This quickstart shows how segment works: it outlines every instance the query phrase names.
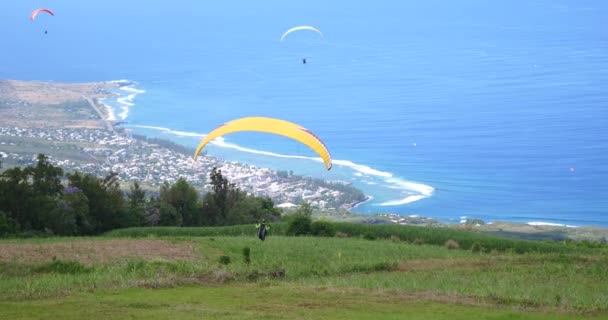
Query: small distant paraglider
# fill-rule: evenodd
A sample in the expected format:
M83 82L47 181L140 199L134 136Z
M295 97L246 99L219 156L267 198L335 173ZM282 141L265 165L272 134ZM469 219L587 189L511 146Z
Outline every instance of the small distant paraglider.
M36 17L39 13L44 12L49 14L53 16L54 16L54 14L51 10L43 8L39 8L41 9L37 9L32 12L30 18L31 21L34 21Z
M52 15L50 16L54 16L54 14L51 10L43 8L42 8L34 10L31 14L30 17L31 22L32 21L36 21L35 20L38 15L39 14L43 12ZM48 34L48 30L44 29L44 34Z
M299 26L291 28L282 34L280 41L283 42L286 37L290 34L297 31L302 31L306 30L311 31L318 33L321 37L323 40L323 35L321 31L315 27L309 26L303 25L305 26ZM307 64L307 62L306 58L302 58L302 64Z
M282 43L286 37L290 34L297 31L301 31L306 30L313 31L317 33L323 38L323 36L322 32L318 29L314 27L310 26L298 26L290 29L283 33L280 40Z

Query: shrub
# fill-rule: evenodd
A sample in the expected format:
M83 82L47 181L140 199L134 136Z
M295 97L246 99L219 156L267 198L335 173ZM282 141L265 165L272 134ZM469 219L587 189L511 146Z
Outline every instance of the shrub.
M482 248L479 242L476 242L472 245L471 250L474 253L480 253L482 250Z
M373 233L369 231L363 234L363 238L367 240L374 240L376 239L376 235Z
M91 268L88 268L77 261L64 261L53 258L53 262L38 266L34 270L35 272L44 273L74 274L89 272Z
M144 269L145 267L145 262L141 260L129 260L126 267L129 272L136 272Z
M245 264L249 265L251 263L250 252L250 248L248 247L244 247L242 253L243 251L243 255Z
M312 234L316 236L327 237L333 237L336 233L334 226L329 222L325 221L316 221L311 224L311 230Z
M460 247L457 241L450 239L446 241L444 245L446 248L451 250L455 249L459 249Z
M220 264L226 265L230 264L231 260L229 256L223 255L221 256L220 256L219 260Z
M311 234L312 230L311 226L312 222L310 217L306 215L298 215L300 214L292 216L288 226L287 233L289 235L293 235L298 236Z

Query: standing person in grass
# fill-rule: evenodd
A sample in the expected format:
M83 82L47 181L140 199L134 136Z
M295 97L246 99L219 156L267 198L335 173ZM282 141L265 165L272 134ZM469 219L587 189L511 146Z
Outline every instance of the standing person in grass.
M256 226L256 227L258 230L258 238L263 241L265 240L266 233L269 231L270 227L270 225L266 223L265 219L263 219L261 223L257 223Z

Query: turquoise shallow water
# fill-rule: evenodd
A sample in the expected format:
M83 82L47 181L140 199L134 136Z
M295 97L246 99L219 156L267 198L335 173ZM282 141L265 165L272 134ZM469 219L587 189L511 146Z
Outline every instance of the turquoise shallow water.
M290 4L270 0L258 5L229 0L211 4L180 0L164 5L140 5L111 1L30 1L2 4L1 34L3 41L1 78L85 81L128 79L138 83L118 101L106 101L115 107L117 116L128 106L127 125L136 132L165 137L194 147L201 138L193 133L207 133L219 124L243 116L272 116L292 121L309 128L326 142L337 164L328 173L308 149L287 139L260 134L233 134L208 149L210 155L326 178L350 181L374 198L355 209L364 213L386 212L425 215L450 221L465 216L490 220L541 221L574 225L607 224L608 192L608 35L604 30L608 4L596 1L463 1L454 4L441 1L379 3L353 0L348 5L318 1ZM324 40L309 31L292 35L282 44L278 41L283 31L296 24L311 24L323 30ZM29 23L28 13L41 2L55 9L56 15Z

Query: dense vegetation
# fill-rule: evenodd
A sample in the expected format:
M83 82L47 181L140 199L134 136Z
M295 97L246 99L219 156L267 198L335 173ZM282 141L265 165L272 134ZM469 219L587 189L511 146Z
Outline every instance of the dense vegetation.
M158 197L148 197L136 181L132 184L127 194L121 190L115 172L103 178L77 172L64 174L61 168L53 166L44 155L39 155L36 166L6 169L0 176L0 236L36 234L67 235L93 235L119 228L146 226L215 226L251 223L263 219L274 221L280 217L280 211L275 208L271 199L249 195L237 188L222 175L220 170L214 168L209 176L214 190L201 197L195 188L182 179L171 185L166 183L162 186Z

